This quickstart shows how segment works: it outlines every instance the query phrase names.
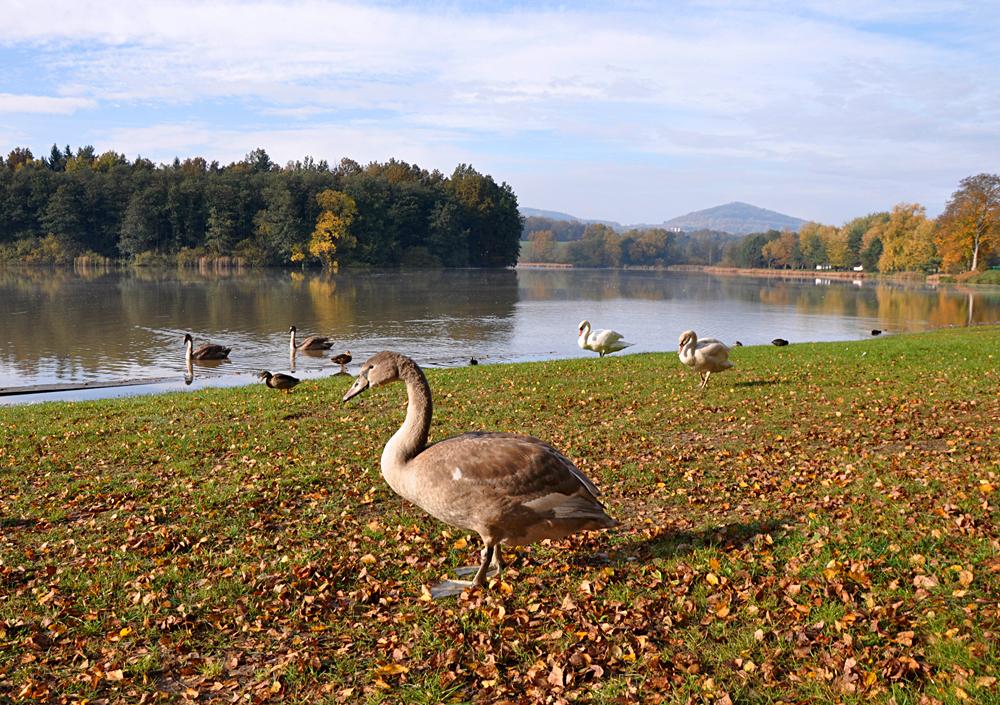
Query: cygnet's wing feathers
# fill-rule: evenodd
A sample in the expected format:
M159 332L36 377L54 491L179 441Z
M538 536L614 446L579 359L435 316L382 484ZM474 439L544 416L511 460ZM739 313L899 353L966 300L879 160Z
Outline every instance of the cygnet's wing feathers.
M320 336L309 336L298 345L299 348L304 349L328 349L332 348L333 344L328 337Z
M500 433L472 432L453 437L431 445L419 455L421 467L438 466L456 481L488 485L495 493L525 501L552 493L567 495L578 493L582 488L596 498L600 493L596 487L570 460L546 443L530 436Z

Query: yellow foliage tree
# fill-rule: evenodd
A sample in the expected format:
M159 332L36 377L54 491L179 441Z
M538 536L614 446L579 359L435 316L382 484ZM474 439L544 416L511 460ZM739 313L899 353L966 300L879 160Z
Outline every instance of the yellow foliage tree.
M924 270L933 267L935 255L933 236L934 230L934 223L926 218L924 207L918 204L899 203L895 206L886 222L877 223L865 233L864 240L866 244L877 238L882 242L882 253L878 262L879 271L884 272Z
M317 194L317 201L322 209L311 237L308 247L309 254L321 261L324 267L336 270L340 264L337 258L338 246L341 253L348 251L356 244L356 239L349 231L350 226L357 214L356 202L348 195L342 192L327 189Z
M989 253L1000 239L1000 175L981 174L961 180L959 190L954 193L945 210L939 219L936 243L942 258L942 267L950 272L966 268L970 271L976 271L986 260Z
M852 262L852 255L848 240L848 229L829 226L822 231L822 235L828 259L828 263L835 269L845 269L849 268Z
M781 236L765 244L761 253L768 262L768 266L777 266L783 268L797 268L801 263L799 237L797 233L787 230L782 232Z

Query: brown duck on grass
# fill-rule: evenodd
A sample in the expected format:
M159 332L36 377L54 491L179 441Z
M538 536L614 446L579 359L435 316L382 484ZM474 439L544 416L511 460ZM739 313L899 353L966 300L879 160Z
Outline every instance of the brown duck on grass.
M227 359L232 348L214 344L207 344L203 345L196 350L193 349L193 339L190 334L186 334L184 339L186 350L185 357L187 361L192 360L218 360Z
M579 531L613 527L617 525L598 500L599 490L570 460L544 441L529 436L501 433L470 432L427 445L432 413L431 390L421 369L412 359L395 352L381 352L367 360L344 398L344 402L372 387L401 380L406 385L408 400L405 422L386 444L381 459L381 474L394 491L436 518L452 526L477 532L485 545L481 566L460 569L460 574L476 573L472 581L445 581L431 589L434 599L456 594L470 586L484 586L488 575L502 568L500 545L525 545L545 539L560 539Z
M278 389L288 392L298 384L301 380L290 375L282 373L275 373L273 374L269 371L263 370L258 373L258 378L262 379L269 388Z
M296 339L296 326L292 325L289 329L290 337L290 351L320 351L327 350L333 347L333 343L328 337L318 336L309 336L297 344Z

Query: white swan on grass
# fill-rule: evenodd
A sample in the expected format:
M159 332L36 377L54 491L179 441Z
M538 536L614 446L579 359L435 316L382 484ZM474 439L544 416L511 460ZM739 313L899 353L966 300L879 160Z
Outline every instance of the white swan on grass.
M579 325L578 330L579 335L578 344L581 349L597 352L602 357L606 354L616 352L633 345L623 339L622 334L612 330L602 330L591 333L591 323L584 319Z
M681 334L679 341L679 348L678 355L681 362L699 372L702 379L699 389L704 389L707 385L709 377L712 372L722 372L735 366L728 359L730 348L719 340L713 338L699 339L694 331L688 330Z

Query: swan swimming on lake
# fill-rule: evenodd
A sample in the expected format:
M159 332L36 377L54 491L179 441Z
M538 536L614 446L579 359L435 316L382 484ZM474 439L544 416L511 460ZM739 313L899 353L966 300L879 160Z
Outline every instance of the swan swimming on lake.
M189 334L185 334L184 340L186 349L185 356L186 361L193 360L218 360L227 359L232 348L214 344L206 344L200 347L196 350L193 349L193 337Z
M623 349L634 345L624 340L622 334L612 330L602 330L591 333L591 323L587 320L582 320L578 327L578 344L581 349L588 350L599 353L600 357Z
M290 337L290 350L309 351L318 351L327 350L333 347L333 343L328 337L318 336L310 336L306 338L300 343L296 344L296 326L292 325L289 329Z
M381 473L392 490L444 523L479 533L485 546L482 562L471 581L446 581L431 589L434 599L456 594L468 586L483 587L491 570L501 570L500 544L525 545L544 539L560 539L579 531L614 527L619 523L606 514L596 487L569 459L544 441L528 436L503 433L470 432L427 445L432 413L431 389L421 369L413 360L396 352L380 352L366 361L353 384L343 397L344 402L375 386L403 380L407 388L408 404L404 423L386 444L381 457Z

